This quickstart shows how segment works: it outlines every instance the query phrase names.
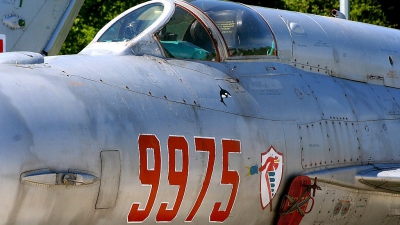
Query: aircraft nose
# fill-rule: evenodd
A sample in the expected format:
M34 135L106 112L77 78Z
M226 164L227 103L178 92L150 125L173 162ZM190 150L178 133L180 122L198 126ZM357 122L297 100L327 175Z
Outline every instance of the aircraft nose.
M0 224L9 223L5 220L10 217L6 214L18 209L18 202L20 186L20 175L24 168L25 164L36 157L30 150L33 145L32 134L26 124L20 113L13 105L11 99L2 93L2 86L0 83L0 178L1 182L0 189L0 208L7 209L9 210L0 210Z
M21 161L29 155L29 150L33 143L32 134L27 125L24 119L21 115L18 109L13 106L12 101L9 97L0 92L0 123L1 127L0 134L0 147L1 154L0 158L2 162L0 165L2 167L2 174L13 171L14 168L19 170L20 164L16 161Z
M95 171L100 167L92 166L97 164L100 157L94 157L90 152L90 135L86 128L90 121L85 113L85 105L80 102L71 90L71 84L56 75L48 75L53 71L49 69L39 69L13 65L4 67L0 65L0 189L0 208L8 210L0 210L0 224L24 224L28 221L32 223L39 223L49 217L61 218L55 214L48 214L49 205L62 208L66 205L71 205L75 204L73 200L74 195L78 199L89 194L85 193L96 193L99 189L96 178L90 174L74 172L78 170ZM88 182L96 183L88 188L75 188L71 191L57 187L50 188L44 187L43 183L27 184L34 179L41 181L46 180L52 175L37 173L35 177L31 175L32 171L43 171L48 168L54 174L64 173L70 175L79 175L67 180L80 184ZM92 198L96 198L98 194L92 194ZM75 215L79 214L82 211L76 210ZM88 200L85 204L91 204ZM88 150L84 152L79 150Z

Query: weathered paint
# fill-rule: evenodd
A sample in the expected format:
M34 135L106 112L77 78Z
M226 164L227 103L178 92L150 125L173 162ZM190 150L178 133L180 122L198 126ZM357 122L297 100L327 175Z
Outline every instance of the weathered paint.
M228 57L221 34L214 35L220 61L183 60L165 57L151 34L161 28L171 17L174 7L169 5L156 24L147 28L146 33L134 40L120 43L93 43L80 54L70 56L36 57L44 63L24 59L29 53L3 53L2 58L17 59L20 63L0 63L0 120L1 128L0 143L1 199L0 224L109 224L144 223L200 224L215 223L238 224L272 224L278 220L282 200L294 178L298 176L318 177L316 185L322 187L312 196L314 208L300 220L302 224L385 224L399 217L397 189L387 190L387 186L375 184L390 178L395 184L396 176L381 178L373 174L397 173L400 157L396 152L400 142L398 138L400 92L398 88L385 86L380 83L363 82L329 75L334 74L299 67L291 60L280 56L289 56L291 43L283 42L292 39L286 25L275 10L267 17L262 9L256 8L268 21L277 41L277 48L285 51L275 56ZM69 173L89 174L101 180L87 185L39 185L22 181L21 175L43 169L58 174ZM212 33L218 29L199 11L184 2L176 2L195 12ZM343 22L344 29L352 30L352 26L375 30L370 26ZM329 49L337 42L328 34L330 44L322 45ZM135 50L138 55L132 55L132 48L138 44L142 52ZM309 62L320 56L309 51ZM284 17L292 14L282 11ZM267 174L264 168L275 173ZM165 5L173 3L161 1ZM301 13L293 17L303 17Z

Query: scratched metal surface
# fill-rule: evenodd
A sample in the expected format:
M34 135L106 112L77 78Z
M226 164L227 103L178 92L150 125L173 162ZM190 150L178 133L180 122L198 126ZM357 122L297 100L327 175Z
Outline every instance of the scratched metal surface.
M399 31L395 29L386 29L382 27L353 22L346 20L334 18L329 18L320 16L282 11L258 7L254 7L266 19L277 36L285 36L277 39L278 46L282 45L284 48L282 54L287 55L290 50L289 46L293 46L292 64L301 69L312 72L331 75L337 77L370 83L377 79L388 86L395 87L400 87L398 82L399 64L391 62L390 58L399 58L400 56L395 46L399 43ZM291 37L290 41L287 39Z
M229 155L229 169L238 171L242 179L247 172L245 166L259 163L258 155L275 140L273 146L283 152L285 148L281 122L230 113L220 109L222 104L218 97L219 86L210 87L209 82L215 83L213 76L208 78L203 74L178 73L171 77L160 71L152 71L147 74L135 72L132 68L147 70L143 65L159 65L157 61L150 59L141 60L137 57L121 57L111 61L104 56L86 63L87 57L79 57L76 62L84 63L88 69L61 67L64 58L70 61L69 57L61 57L45 65L34 65L29 68L18 66L4 66L8 75L2 80L1 91L3 100L2 117L3 130L7 135L3 136L2 147L6 162L2 163L2 170L6 178L2 193L6 193L5 202L14 202L10 206L10 212L4 212L2 223L24 223L36 217L38 223L57 221L66 223L71 221L78 224L99 223L104 219L121 223L126 222L126 214L133 202L147 203L149 188L141 185L137 177L139 168L138 149L138 134L153 134L157 136L162 150L161 158L162 168L159 191L152 212L146 221L152 224L155 220L155 214L161 202L173 202L176 197L176 188L168 184L168 172L167 140L170 135L183 135L187 141L190 151L190 160L185 197L174 223L183 223L199 191L208 161L207 154L194 151L194 137L214 137L216 149L215 163L209 188L198 213L192 221L200 224L208 220L209 210L218 200L225 204L229 197L230 185L219 185L221 170L221 139L241 140L241 153ZM19 173L42 168L50 168L56 171L75 169L89 171L100 176L100 154L101 150L119 150L121 155L121 183L115 208L108 210L94 210L99 185L84 187L56 187L46 188L19 184ZM241 181L236 202L242 202L248 211L259 210L259 193L253 191L247 192L253 186L257 186L258 177L250 177ZM262 217L243 216L241 207L235 206L227 222L239 221L263 221ZM249 133L255 130L263 130L263 127L274 127L276 132L260 132L250 140L246 140ZM242 107L232 98L226 101L228 106L239 111ZM65 209L69 212L61 216L46 210L51 205L54 212ZM174 99L174 95L186 97L187 101L194 99L197 103L184 103L182 99ZM115 64L121 69L106 71ZM156 84L152 79L151 75L158 77ZM207 107L201 107L202 101L207 102ZM97 69L101 69L102 75L96 74ZM12 121L12 125L6 126L7 121ZM199 91L199 87L204 87L203 91ZM71 205L80 205L71 209ZM107 60L106 67L102 60ZM176 94L177 89L183 94ZM210 99L215 99L213 106Z
M355 175L366 167L381 163L398 169L399 156L396 152L400 144L396 134L399 128L399 89L370 83L363 83L331 76L314 70L310 71L293 65L288 40L292 38L288 32L286 38L277 39L277 46L284 41L282 52L268 58L225 58L220 62L160 58L161 52L151 56L155 42L150 43L147 54L136 56L129 52L135 42L127 43L124 51L108 48L100 54L107 43L93 43L82 54L67 56L45 57L43 63L0 64L0 128L0 179L0 208L0 224L111 224L142 223L203 224L221 222L228 224L274 224L278 221L280 203L294 177L303 174L321 176L321 191L316 191L314 207L303 219L301 224L392 224L400 217L397 193L356 182ZM40 169L48 169L55 174L78 170L99 178L99 182L86 185L35 185L21 182L31 170L38 175ZM262 170L267 156L277 159L272 181L276 187L267 198L263 188L266 176ZM283 37L288 29L282 23L277 36ZM160 22L160 28L172 12L166 12ZM221 99L222 91L229 92L232 97ZM280 19L268 19L264 10L259 9L270 23ZM270 16L277 16L281 11L272 10ZM149 41L152 35L142 35L143 40ZM348 30L354 23L343 22ZM278 24L269 24L275 32ZM310 53L310 63L312 57L326 60ZM223 57L227 49L218 51Z

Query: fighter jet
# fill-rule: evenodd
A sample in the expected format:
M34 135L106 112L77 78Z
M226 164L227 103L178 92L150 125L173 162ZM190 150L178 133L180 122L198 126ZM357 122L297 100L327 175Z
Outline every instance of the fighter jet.
M43 57L40 53L24 52L9 52L0 54L0 172L0 224L86 224L228 224L232 225L285 224L397 224L400 219L400 137L400 63L400 34L397 30L330 17L325 17L221 1L154 0L136 6L123 13L101 29L92 42L77 55Z
M73 24L74 20L78 13L82 5L84 0L55 0L51 1L43 0L26 1L20 0L2 0L0 3L0 53L14 51L28 51L40 53L46 55L57 55Z

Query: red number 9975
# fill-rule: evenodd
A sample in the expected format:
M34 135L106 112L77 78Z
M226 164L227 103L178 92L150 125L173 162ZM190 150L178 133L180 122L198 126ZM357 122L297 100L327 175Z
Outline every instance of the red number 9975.
M154 205L158 190L161 173L161 152L160 143L157 137L154 135L141 134L138 139L140 164L139 169L139 178L142 185L147 185L151 186L150 194L144 209L139 209L140 203L133 203L127 219L132 223L142 222L147 219ZM187 140L182 136L169 136L168 143L168 180L170 185L175 185L179 186L176 199L171 210L168 203L162 202L156 216L156 222L171 222L176 216L183 200L188 179L189 169L189 150ZM222 139L222 164L221 185L232 185L232 190L225 210L220 210L221 202L216 202L213 209L210 214L210 222L224 222L228 217L234 204L239 187L240 179L238 172L233 170L229 170L229 153L241 153L239 140ZM208 152L208 159L205 177L201 188L197 198L185 221L189 223L193 219L201 205L209 186L213 172L216 156L216 148L214 138L195 137L195 151L202 152ZM182 169L176 169L176 154L179 150L181 152L182 160ZM154 168L149 168L148 149L153 150Z

